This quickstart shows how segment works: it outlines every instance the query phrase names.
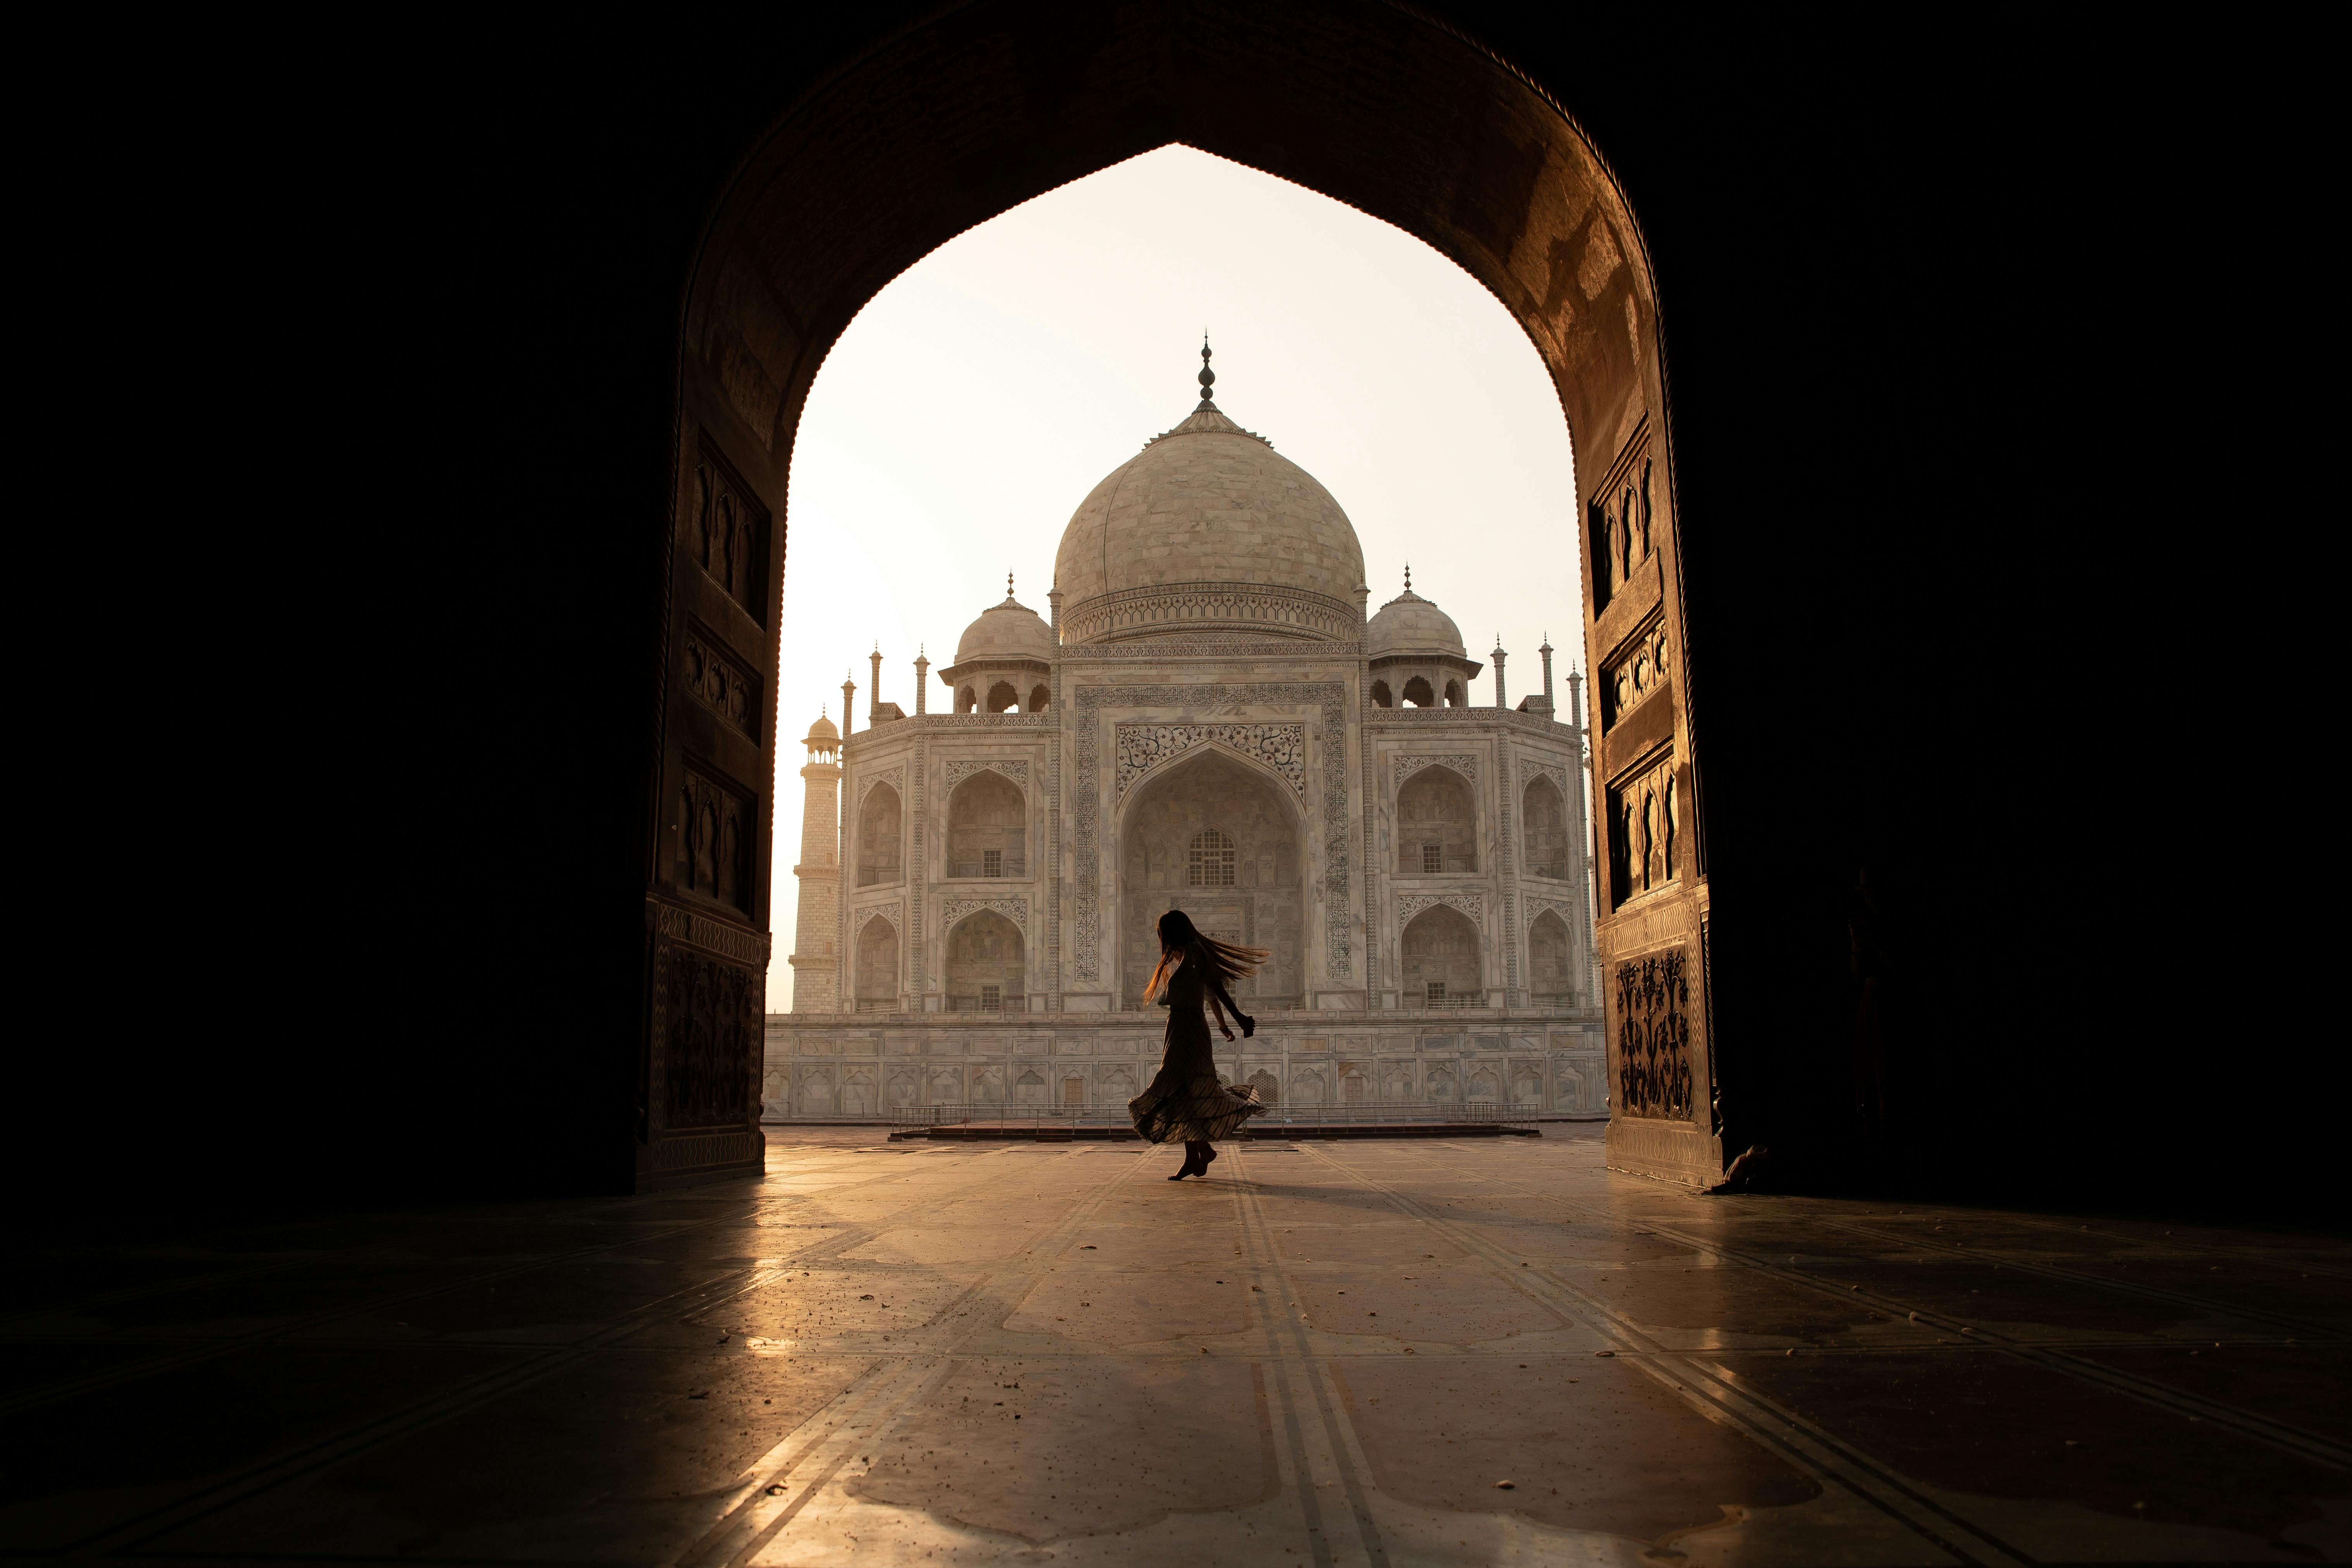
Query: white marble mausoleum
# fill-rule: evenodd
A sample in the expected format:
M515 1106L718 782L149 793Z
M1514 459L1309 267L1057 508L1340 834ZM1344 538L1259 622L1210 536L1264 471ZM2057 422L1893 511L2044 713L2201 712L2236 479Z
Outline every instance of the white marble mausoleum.
M945 712L927 711L928 660L917 658L915 712L881 701L878 651L865 728L853 729L855 687L845 682L842 728L821 716L809 732L793 1013L767 1017L763 1103L769 1118L878 1114L898 1107L978 1103L1116 1106L1135 1095L1158 1067L1165 1013L1140 1004L1161 911L1181 907L1203 931L1274 953L1238 998L1260 1018L1257 1037L1219 1049L1220 1066L1276 1103L1499 1100L1559 1111L1601 1111L1606 1089L1592 936L1580 681L1571 673L1556 715L1548 643L1540 693L1505 707L1504 651L1495 649L1496 706L1467 706L1473 662L1452 618L1410 588L1372 611L1360 543L1340 505L1315 479L1216 409L1204 350L1200 405L1095 487L1063 531L1045 617L1008 595L971 622L939 676Z

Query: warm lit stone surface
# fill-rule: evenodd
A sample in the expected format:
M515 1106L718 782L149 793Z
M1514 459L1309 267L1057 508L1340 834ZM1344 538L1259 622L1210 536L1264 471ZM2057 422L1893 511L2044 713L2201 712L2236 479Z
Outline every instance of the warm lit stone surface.
M0 1541L20 1552L175 1560L835 1563L907 1562L1750 1564L2343 1561L2352 1556L2352 1254L2333 1237L1778 1196L1711 1199L1603 1170L1598 1128L1553 1127L1544 1139L1228 1145L1211 1181L1168 1184L1173 1154L1119 1144L882 1144L870 1131L799 1131L771 1142L769 1176L658 1196L194 1226L10 1261L9 1317L0 1321L0 1407L8 1416Z

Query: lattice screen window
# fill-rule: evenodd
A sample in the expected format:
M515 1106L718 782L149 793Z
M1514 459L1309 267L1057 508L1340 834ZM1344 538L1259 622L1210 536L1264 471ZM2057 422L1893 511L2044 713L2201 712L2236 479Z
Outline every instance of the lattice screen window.
M995 849L983 850L982 875L986 878L1000 878L1003 875L1002 851Z
M1217 829L1208 828L1192 837L1188 847L1187 885L1196 887L1231 887L1236 882L1234 841Z
M1443 871L1443 846L1435 843L1428 843L1422 846L1422 870L1426 873L1438 873Z
M1433 1004L1443 1003L1446 998L1446 983L1442 981L1428 981L1426 984L1426 1000Z
M992 1013L1002 1012L1002 995L1000 984L983 984L980 988L980 1011Z

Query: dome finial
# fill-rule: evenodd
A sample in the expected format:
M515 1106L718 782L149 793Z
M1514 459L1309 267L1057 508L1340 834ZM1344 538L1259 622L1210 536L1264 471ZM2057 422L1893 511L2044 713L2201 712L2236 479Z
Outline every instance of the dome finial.
M1217 377L1210 364L1212 354L1207 331L1204 327L1202 348L1201 352L1202 366L1197 377L1202 392L1202 401L1196 411L1213 408L1213 384Z
M1408 561L1404 567L1404 579L1403 584L1404 591L1408 593L1412 592L1412 581L1410 564Z
M1014 574L1008 570L1007 578L1007 599L1009 603L1014 596Z

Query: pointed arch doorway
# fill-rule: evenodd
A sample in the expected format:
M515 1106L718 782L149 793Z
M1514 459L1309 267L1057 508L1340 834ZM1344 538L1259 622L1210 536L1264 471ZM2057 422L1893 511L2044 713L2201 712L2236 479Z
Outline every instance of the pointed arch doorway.
M1574 445L1588 552L1605 547L1585 643L1596 672L1636 640L1666 637L1687 669L1656 295L1643 236L1612 174L1570 116L1493 54L1401 9L1104 8L1086 15L1012 4L965 6L891 37L799 101L751 147L711 206L681 298L667 561L663 695L652 717L650 798L764 774L755 755L724 774L711 765L685 674L684 639L710 632L768 684L763 732L740 739L773 751L774 637L793 432L824 353L871 294L936 244L1056 184L1174 141L1253 166L1346 202L1417 236L1480 279L1519 321L1556 385ZM1702 990L1703 821L1692 774L1695 742L1680 685L1664 680L1596 748L1604 796L1624 778L1640 795L1683 802L1678 860L1653 853L1643 869L1638 912L1603 909L1603 968L1664 963ZM681 964L729 963L753 973L765 951L772 832L759 831L741 909L707 909L681 881L667 816L649 813L646 899L656 986ZM640 1185L751 1167L759 1158L755 1129L682 1125L658 1092L640 1117L635 1166ZM1721 1166L1719 1142L1696 1120L1656 1119L1612 1153L1638 1167L1695 1180ZM739 553L760 566L752 589L730 598L738 557L720 552L727 582L704 560L705 514L721 493L734 498L730 517L770 520ZM1668 1048L1699 1082L1712 1078L1701 1005L1641 1024L1642 1049ZM640 1048L640 1073L656 1083L678 1079L677 1040L656 1008ZM758 1064L704 1051L689 1071L752 1080ZM955 116L875 113L876 103L960 105ZM1420 112L1399 116L1391 85L1408 82ZM1005 60L1024 61L1019 91L1003 92ZM745 801L743 821L769 822L764 802ZM1642 542L1638 560L1615 546L1622 534Z

